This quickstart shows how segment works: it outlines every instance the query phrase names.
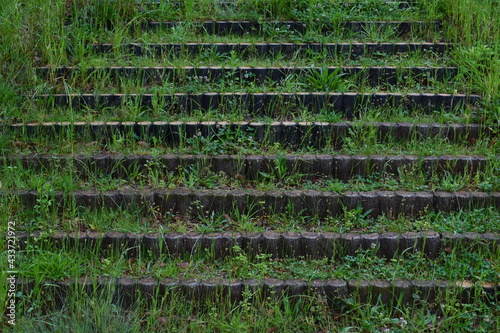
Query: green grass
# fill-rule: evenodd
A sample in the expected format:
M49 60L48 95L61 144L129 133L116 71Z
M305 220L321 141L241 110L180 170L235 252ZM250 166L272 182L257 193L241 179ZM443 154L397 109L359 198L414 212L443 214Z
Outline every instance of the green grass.
M19 307L28 314L20 319L14 331L57 331L68 325L75 331L99 330L112 328L127 332L173 330L204 331L208 330L235 331L266 331L269 327L289 331L316 331L320 329L369 332L373 331L394 330L413 332L430 329L466 331L472 327L476 330L486 332L498 328L498 305L486 299L479 288L471 289L477 300L470 304L462 303L457 294L437 295L443 299L440 307L427 303L415 294L410 304L403 305L397 299L394 303L384 304L376 300L367 304L359 300L358 295L327 300L319 295L288 297L273 294L262 296L249 290L243 292L243 300L234 304L226 297L221 300L216 297L203 302L183 302L173 293L152 303L140 298L130 306L120 306L120 300L113 297L113 286L105 287L89 296L79 288L70 289L66 303L62 306L56 303L53 294L36 287L29 296L19 298ZM467 279L481 282L496 278L499 272L498 254L482 251L472 254L465 248L451 250L430 261L417 252L406 259L385 260L375 256L373 250L358 251L355 256L346 256L339 260L270 259L267 255L263 254L251 259L237 248L232 249L236 255L225 260L213 261L209 252L183 258L160 258L144 253L134 260L125 258L126 252L117 252L96 262L92 251L55 250L41 239L27 248L34 256L27 256L28 260L20 263L21 269L27 267L26 275L36 271L36 277L57 278L98 274L102 276L103 272L110 277L123 275L123 270L132 276L147 273L162 277L189 277L202 278L220 276L247 278L264 277L295 278L298 273L302 279L331 278L385 278L402 276L406 278L437 278L461 281ZM49 265L36 261L36 257L51 257ZM69 256L75 260L68 261Z
M233 210L226 214L203 211L193 203L192 211L184 214L177 214L169 211L163 212L157 207L133 204L129 207L92 209L84 207L76 207L69 202L65 207L57 207L50 191L49 183L40 189L40 196L33 210L26 210L16 197L3 197L0 217L3 226L9 221L23 221L17 223L19 232L26 231L32 232L36 231L53 232L59 230L72 231L76 230L138 232L188 232L193 231L205 233L210 232L261 232L272 230L281 232L297 231L334 232L340 233L351 232L405 232L409 231L466 232L494 232L499 229L500 211L493 207L464 210L449 213L426 211L421 213L418 217L390 216L383 214L374 218L360 207L350 210L343 207L338 215L321 218L294 213L270 213L266 215L259 214L257 205L245 211Z
M368 93L372 92L429 93L472 93L469 87L461 82L456 82L451 78L439 78L434 74L413 75L404 72L402 67L391 79L391 83L369 77L369 69L353 74L343 73L342 66L332 70L328 67L318 67L314 66L303 69L301 73L289 74L278 81L272 81L269 76L265 82L260 83L253 73L242 74L238 71L228 71L216 78L193 74L180 68L173 73L174 66L154 82L149 82L147 73L139 73L138 78L129 78L125 75L116 78L105 68L81 72L73 71L65 77L56 77L56 73L48 74L49 79L42 77L37 86L37 94L81 94L90 92L96 94L102 93L121 94L147 94L170 95L176 93L196 93L213 92L228 93L243 92L247 93L286 92L361 92Z
M4 164L0 166L0 179L2 179L2 189L8 190L25 189L39 189L50 186L50 191L99 190L122 190L135 189L139 190L167 188L172 189L178 188L201 189L220 189L227 190L238 188L265 190L284 189L282 190L305 189L340 192L349 191L365 191L388 190L419 191L500 191L498 175L500 168L498 161L490 160L482 170L471 172L467 170L426 173L420 165L399 168L395 174L384 172L371 172L366 176L357 175L345 183L331 176L318 177L313 174L299 174L287 165L287 159L278 155L268 172L261 171L256 180L248 180L243 177L233 178L222 171L217 173L212 170L211 165L200 160L199 162L185 167L181 166L176 170L169 170L160 160L152 160L143 165L136 164L131 167L126 167L117 163L112 170L107 170L80 165L79 163L53 163L50 167L32 168L14 164ZM112 174L117 171L124 175L116 177ZM215 155L219 152L214 150Z
M230 64L234 67L301 67L352 66L421 66L451 66L455 64L448 55L439 55L427 52L406 53L395 55L377 54L371 57L367 56L361 56L354 58L349 58L339 55L333 55L321 52L310 51L301 56L286 57L278 54L271 54L266 57L251 57L244 58L235 53L231 54L221 54L214 50L208 50L199 55L188 56L182 55L170 56L166 54L161 57L128 57L120 53L113 53L104 55L96 54L83 59L78 65L82 68L105 66L126 66L149 67L166 67L171 66L176 68L186 66L226 66Z
M227 301L212 301L200 306L192 302L181 301L173 294L170 300L153 303L153 311L145 300L139 301L131 307L120 307L112 297L112 289L95 294L90 297L78 290L72 293L66 306L61 309L56 306L47 307L48 315L39 307L40 292L35 292L31 300L24 301L25 307L32 310L29 315L21 319L13 332L52 332L65 331L68 326L75 332L100 331L114 329L123 332L159 332L163 331L196 332L218 331L225 332L269 332L273 330L292 332L317 332L322 330L344 332L378 332L388 331L421 332L427 330L438 330L460 332L472 330L483 332L495 331L499 325L497 314L500 310L497 305L479 301L471 304L461 304L456 297L450 296L440 311L435 311L430 304L416 299L411 306L374 304L363 304L356 297L344 300L335 300L333 309L329 307L326 300L319 296L313 296L301 298L277 297L272 301L265 298L255 298L251 291L245 292L243 301L233 304Z
M335 248L332 258L313 259L297 258L273 258L271 254L261 253L246 253L238 245L229 249L231 255L221 259L215 259L214 254L208 249L201 251L195 249L178 257L165 254L158 255L146 250L127 248L100 251L88 245L83 248L67 245L59 249L41 236L38 240L33 240L22 253L23 257L17 261L19 272L23 277L35 280L37 284L46 281L59 281L71 278L86 277L91 280L99 276L110 277L133 277L149 276L159 279L164 278L187 279L254 279L275 278L285 280L293 279L312 280L329 280L340 279L347 280L372 279L393 280L397 279L467 281L484 283L497 281L500 273L499 253L479 244L452 248L439 254L436 259L429 259L417 249L416 253L410 253L391 259L387 259L377 256L376 249L358 250L355 255L348 255L343 248ZM132 250L138 251L138 256L130 258L128 252Z
M381 143L373 129L365 126L368 122L453 123L478 123L492 128L500 124L500 19L497 0L421 0L406 10L380 0L359 0L345 6L338 1L316 0L236 0L229 4L211 0L162 1L157 4L134 0L114 1L86 0L19 1L0 0L0 157L11 153L34 154L166 154L317 154L376 155L413 154L418 156L463 155L483 155L491 159L485 172L431 175L412 169L400 169L397 175L375 174L343 183L334 178L309 179L283 167L279 158L273 168L254 181L214 173L203 167L165 171L153 161L141 170L132 168L124 179L91 170L83 174L74 168L61 166L39 170L4 164L0 166L0 190L37 189L40 194L32 209L26 209L16 196L3 196L0 203L0 230L5 231L9 221L16 221L18 231L40 231L44 236L56 231L195 232L251 231L382 232L428 231L447 232L499 232L500 211L495 207L448 213L424 212L415 218L387 216L371 217L360 207L324 219L296 214L270 214L266 216L234 210L225 216L196 209L182 216L143 205L117 209L88 209L69 203L59 211L53 197L53 191L82 189L179 188L208 189L251 188L265 190L301 188L336 192L378 190L464 190L499 191L498 130L477 139L451 143L440 138L402 142L392 137ZM112 329L118 332L160 331L219 332L425 332L491 332L500 330L500 309L496 300L485 298L480 287L475 287L473 304L465 304L452 292L431 305L413 294L411 304L366 302L356 294L330 301L318 296L258 298L246 290L243 301L232 304L226 299L190 302L175 296L154 299L153 303L141 298L129 308L109 290L89 295L76 287L63 304L57 304L53 295L37 285L30 294L17 293L17 325L3 331L30 332L99 332ZM338 122L346 119L329 107L314 112L305 108L277 105L265 116L251 116L237 105L228 108L177 114L166 109L161 94L202 92L251 92L354 91L470 93L482 95L481 106L447 111L437 109L430 113L362 106L340 150L330 141L320 148L287 146L267 140L256 142L245 133L226 133L220 136L183 138L175 147L157 140L116 134L111 141L69 131L57 136L14 134L6 127L15 122L72 121L178 121L317 121ZM16 254L20 277L34 278L37 282L75 277L122 276L178 277L297 278L309 280L318 278L371 279L415 278L499 282L499 253L479 247L445 250L433 261L419 253L385 260L374 255L373 249L329 260L273 259L264 254L254 258L234 247L232 256L216 261L210 252L176 258L142 253L134 260L127 259L127 249L101 256L91 249L56 248L40 239ZM404 78L395 86L380 84L373 87L360 80L320 71L261 86L225 78L217 82L184 78L176 85L165 83L144 87L141 80L134 78L115 82L101 73L95 77L76 75L68 80L36 78L34 66L62 66L101 67L110 66L218 66L235 67L296 66L318 69L329 66L395 66L399 68L417 66L459 66L459 76L442 82ZM136 57L116 47L111 54L93 54L91 43L107 42L117 46L132 42L334 42L354 40L366 42L403 41L439 41L455 43L457 47L443 56L433 52L353 57L310 52L306 55L274 55L264 59L208 51L196 56L165 54L161 56ZM117 108L97 109L50 108L37 101L38 95L60 93L155 93L155 105L148 110L131 101ZM213 20L302 20L310 28L304 35L269 24L259 36L212 36L196 32L196 21ZM396 38L394 30L369 28L359 34L338 29L326 34L321 27L348 21L403 20L443 21L443 30L430 29ZM173 30L141 32L138 28L146 20L187 22ZM7 283L1 283L0 295L7 300ZM1 238L2 258L6 258L6 240ZM5 314L6 302L0 302L0 313Z
M147 5L143 1L143 7L139 9L147 19L164 20L186 20L190 21L207 19L228 20L274 20L278 19L287 20L302 20L313 23L338 22L344 20L357 20L361 18L373 20L383 20L389 18L400 20L411 19L424 19L425 15L420 14L418 7L413 9L397 10L397 4L386 4L382 1L355 1L345 7L338 1L312 0L314 1L290 0L282 1L278 0L266 1L259 0L247 1L233 1L227 5L211 0L193 2L188 1L178 6L171 2L166 2L160 5Z
M410 42L414 43L433 42L440 42L441 36L437 33L432 34L428 32L419 34L418 33L400 36L393 27L377 28L367 27L365 31L359 32L341 29L335 30L328 32L315 31L311 29L302 33L296 32L285 27L268 27L264 26L264 32L260 34L251 34L243 36L227 35L219 36L211 34L200 33L200 28L195 25L187 24L183 24L169 29L171 31L146 32L135 38L127 36L121 40L121 43L173 43L200 42L200 38L205 43L329 43L344 42L350 39L359 42ZM100 43L113 43L112 36L96 40Z
M429 156L450 155L454 156L465 155L481 155L494 158L499 154L499 142L495 138L495 131L491 137L485 135L474 140L453 142L439 137L431 138L415 137L415 140L401 140L390 134L383 142L378 138L376 128L369 126L369 121L383 120L381 113L375 112L373 117L366 116L366 124L354 122L343 141L343 146L339 149L332 140L326 140L323 146L317 148L305 146L293 148L272 140L267 132L262 142L255 141L251 133L235 130L221 131L217 134L205 136L197 135L190 137L181 133L179 144L162 142L161 138L136 137L131 133L118 133L108 138L96 138L84 133L78 133L72 129L55 135L48 133L34 137L21 133L13 133L6 130L1 142L0 151L4 156L8 154L39 154L43 153L62 154L82 154L87 155L103 153L120 154L151 154L157 156L161 154L203 154L207 155L228 154L302 154L387 155L406 155ZM186 117L180 119L191 121L216 120L226 120L219 115L219 119L200 117ZM327 117L334 117L326 112L320 116ZM411 120L409 114L406 118L398 118ZM396 121L398 113L393 116ZM265 124L271 124L268 119ZM419 124L419 118L415 118ZM301 120L312 120L309 118Z
M23 108L11 108L8 120L2 123L4 127L3 137L15 137L14 141L27 141L38 140L37 138L27 139L6 127L11 124L65 122L143 122L163 121L200 122L208 121L227 122L260 122L267 123L288 121L297 122L326 122L331 123L348 122L365 129L370 122L383 122L419 124L423 123L448 124L453 123L486 125L491 126L492 132L496 132L498 128L495 115L482 106L468 105L461 109L450 109L437 106L430 109L422 105L411 108L401 106L388 108L387 106L374 106L358 97L358 103L352 111L352 115L348 115L344 110L336 108L334 104L326 103L319 109L314 109L312 105L304 105L299 101L290 101L290 96L284 95L276 95L275 101L264 106L256 112L238 96L239 92L232 92L221 98L221 105L208 108L198 108L193 104L187 108L176 103L169 103L165 101L173 96L156 93L150 95L150 103L147 99L143 105L141 95L123 95L119 106L104 105L88 106L83 102L80 106L58 106L51 102L51 96L47 102L31 102L29 108L33 108L34 112L28 112ZM126 134L119 134L124 139L129 139ZM371 92L364 92L364 96L370 97ZM70 95L70 98L79 99L78 95ZM192 92L186 91L183 96L189 96ZM179 97L174 95L173 100L180 101ZM72 135L70 128L68 136ZM496 141L492 139L492 146ZM75 141L76 137L69 140Z

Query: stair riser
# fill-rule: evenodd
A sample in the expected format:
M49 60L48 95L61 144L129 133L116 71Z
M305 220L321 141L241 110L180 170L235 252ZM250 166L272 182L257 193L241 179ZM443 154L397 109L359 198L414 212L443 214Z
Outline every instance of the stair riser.
M103 142L112 142L114 137L122 137L151 142L156 141L174 147L200 133L203 138L217 139L217 135L225 135L220 131L223 129L232 133L239 134L243 140L252 139L261 143L279 143L296 147L331 148L338 149L342 148L345 138L350 138L358 132L362 133L373 132L379 142L387 142L417 140L423 140L435 138L441 138L453 143L470 142L494 135L498 131L498 127L475 124L421 124L399 123L369 123L363 124L335 123L317 123L275 122L269 124L261 122L239 122L235 123L219 122L114 122L97 122L89 123L80 122L76 123L45 123L13 124L5 130L15 135L22 135L32 138L40 136L58 138L68 135L79 140L87 140Z
M36 70L37 76L47 79L54 78L55 81L68 80L77 75L81 75L87 78L92 77L99 81L104 77L111 82L118 84L124 79L137 80L141 85L160 84L167 82L180 83L193 82L209 82L216 83L222 80L236 80L250 84L264 85L272 82L277 84L291 76L304 78L313 73L317 73L319 69L313 70L309 68L267 68L241 67L233 68L211 67L185 68L180 69L171 67L159 68L116 67L104 68L93 68L82 70L75 68L59 68L55 69L44 67ZM447 81L458 75L458 68L448 67L425 68L423 67L399 69L392 67L381 68L377 67L368 68L358 67L345 67L338 73L348 80L352 80L358 84L375 86L382 85L393 85L404 84L408 78L424 83L430 80ZM338 67L327 68L328 73L333 73Z
M42 155L11 155L4 160L5 165L16 166L35 171L57 168L64 169L76 169L79 175L105 174L117 178L127 178L132 171L145 172L148 166L157 165L160 172L165 174L195 167L206 168L215 174L222 172L229 177L242 176L246 180L257 180L262 173L273 174L277 155L252 156L224 155L210 156L188 155L165 155L154 157L150 155L142 155L112 156L108 155L92 156ZM483 172L490 161L484 157L427 156L422 158L415 156L381 156L311 155L299 156L292 155L279 157L285 161L286 168L290 174L300 174L302 179L310 179L321 177L333 178L347 181L358 176L366 177L376 173L397 177L401 169L414 170L417 175L420 171L430 177L438 177L447 172L454 174L465 173L474 175L479 172Z
M218 110L222 113L242 113L254 116L264 116L275 117L281 113L298 112L305 109L311 112L318 111L324 108L328 108L340 113L347 119L357 118L362 107L393 107L411 111L416 110L427 114L437 110L443 110L447 112L466 107L480 107L480 97L475 95L450 94L386 93L363 94L359 93L267 93L263 94L233 93L224 94L214 93L205 93L203 94L180 94L156 96L151 94L138 95L104 94L96 96L92 94L72 95L59 94L39 96L40 105L67 107L78 109L88 108L95 109L126 107L127 103L133 106L143 107L149 109L159 108L172 113L191 113L197 110L205 111Z
M345 210L354 210L361 205L363 212L374 218L383 214L390 218L401 216L417 217L427 211L431 211L447 213L459 210L469 210L490 207L500 208L500 192L417 192L393 191L349 192L339 193L308 190L281 191L235 190L202 190L198 191L184 190L152 190L128 192L75 191L71 193L56 192L51 195L54 205L61 211L70 207L85 207L91 209L109 208L110 209L125 208L136 205L154 207L160 212L184 215L202 216L211 212L218 214L230 214L237 211L243 214L251 214L256 217L275 214L287 214L291 216L308 216L322 219L342 215ZM16 196L27 209L34 209L39 197L36 191L19 191L0 192L0 198Z
M123 253L128 258L136 258L141 254L150 253L156 256L169 254L174 257L182 257L188 254L192 256L213 253L213 258L217 260L234 256L233 247L238 246L251 260L260 254L270 254L274 259L285 258L304 258L308 260L316 260L325 258L340 260L347 255L356 256L359 250L373 250L380 258L405 258L417 253L423 253L430 260L436 259L445 250L456 249L474 251L498 251L500 244L500 235L492 233L469 233L461 234L447 233L439 234L434 232L376 233L369 234L349 233L344 234L332 233L315 233L311 232L299 233L292 232L284 233L269 232L261 233L224 233L202 234L194 233L138 234L115 232L101 233L97 232L73 233L60 232L50 236L41 237L57 249L78 249L98 253L102 256L106 256L110 253ZM18 247L22 250L33 241L34 237L41 238L36 234L18 234Z

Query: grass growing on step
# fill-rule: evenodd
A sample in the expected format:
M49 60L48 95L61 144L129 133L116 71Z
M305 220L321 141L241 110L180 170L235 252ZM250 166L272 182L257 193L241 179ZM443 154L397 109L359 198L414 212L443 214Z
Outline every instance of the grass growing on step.
M351 58L340 55L336 55L325 52L308 51L304 54L286 57L278 54L270 54L265 57L257 57L253 56L243 57L236 53L220 53L213 49L190 56L182 54L165 54L160 57L129 57L123 54L90 55L81 61L75 64L83 68L111 66L162 67L172 66L178 68L186 66L217 66L248 67L310 67L314 66L318 67L337 66L394 66L421 67L452 66L452 62L448 55L440 55L429 52L416 52L393 55L388 55L384 53L378 53L372 56L362 56Z
M64 241L61 245L53 244L42 235L38 238L31 238L25 249L19 251L19 255L16 261L20 275L29 279L34 279L37 285L44 281L60 281L70 278L86 277L91 280L101 276L116 278L129 276L133 278L143 277L183 279L256 279L275 278L284 280L299 279L309 281L317 279L324 280L343 279L341 280L377 279L393 281L397 279L426 280L469 281L475 283L497 282L500 274L500 265L498 249L478 241L468 245L456 246L451 245L438 254L435 259L429 259L420 247L416 245L389 259L378 256L376 246L350 253L338 243L334 244L332 256L313 259L309 257L288 257L277 248L278 257L262 249L258 252L247 252L237 245L227 249L228 255L218 258L211 248L202 248L199 243L189 252L171 256L166 248L157 253L150 248L143 248L141 243L134 246L124 244L115 248L101 248L99 241L95 245Z
M382 1L354 1L347 3L335 2L320 0L309 1L297 0L280 0L264 1L260 0L224 2L209 0L195 2L189 1L178 3L172 2L142 3L139 10L143 13L148 20L177 20L188 21L208 19L213 20L249 20L253 21L266 20L301 20L317 24L335 22L343 20L357 20L361 19L382 20L389 18L401 20L423 18L418 7L398 9L399 3L386 3Z
M354 209L341 208L337 215L324 218L295 213L270 213L263 215L259 211L262 207L258 203L245 210L235 208L222 213L206 211L194 201L192 211L181 214L170 211L163 211L158 207L136 203L126 207L92 209L84 207L77 207L69 201L65 207L58 207L51 195L50 188L46 186L32 209L26 209L16 197L2 197L0 215L0 220L5 229L8 221L16 221L20 232L42 231L51 233L58 230L71 231L78 230L82 231L161 232L188 232L192 231L205 233L214 232L261 232L272 230L281 232L294 231L335 232L339 233L352 232L396 232L419 231L456 232L495 232L500 226L500 212L496 207L478 208L447 213L428 211L422 212L418 217L390 216L383 214L374 218L360 206Z
M67 154L82 154L86 155L97 154L150 154L154 156L171 153L176 154L201 154L209 155L242 153L243 154L305 154L384 155L406 155L429 156L450 155L454 156L465 155L481 155L493 158L499 154L499 141L494 138L495 132L490 136L485 136L478 139L455 142L440 137L422 138L415 133L415 140L406 140L396 139L393 135L389 135L383 140L378 137L376 128L362 123L353 123L343 139L343 143L340 148L331 139L325 138L324 146L316 148L307 146L291 147L273 140L269 135L270 128L266 128L264 140L257 140L251 131L235 130L220 131L219 134L197 135L188 136L184 131L179 134L179 142L165 142L159 137L136 137L132 131L113 134L109 137L97 137L88 133L88 128L79 133L71 128L58 134L42 133L34 137L21 133L5 133L0 143L0 151L3 156L10 154L34 154L38 153ZM378 117L376 111L374 117Z
M349 42L349 40L356 40L357 42L378 43L411 42L415 43L430 42L439 42L443 39L439 34L431 35L430 33L424 34L415 33L410 35L402 35L397 34L394 27L377 27L369 24L364 31L356 32L346 29L338 28L335 30L325 32L309 29L302 33L300 33L285 27L273 27L263 26L263 33L247 33L242 36L228 34L224 35L207 34L202 31L202 27L188 23L183 23L173 27L159 31L146 31L137 37L131 36L125 36L120 42L124 44L129 43L193 43L200 42L200 38L205 43L324 43ZM99 42L104 43L113 43L112 36L100 39Z
M339 109L335 104L334 97L329 97L332 102L320 102L319 107L314 107L315 96L311 94L303 98L299 95L287 94L272 96L270 102L254 110L250 101L255 100L259 101L261 95L254 95L239 91L231 83L229 92L214 98L214 104L200 108L197 98L206 99L201 91L193 97L190 84L181 95L165 94L157 90L148 95L99 96L94 100L92 93L81 96L77 94L67 96L68 100L64 102L65 96L59 96L62 105L56 105L54 95L40 96L38 102L34 100L28 103L28 109L34 112L26 112L25 108L17 106L9 110L9 119L1 125L5 128L8 124L56 122L141 122L166 121L199 122L204 121L243 122L247 121L268 123L288 121L297 122L325 122L334 123L342 121L354 121L364 126L366 122L403 122L416 124L423 123L432 123L447 124L452 123L490 125L493 129L497 128L495 115L486 107L468 104L462 107L437 106L429 107L423 104L414 107L401 105L393 107L383 104L371 105L370 101L373 90L363 92L356 97L357 102L353 109ZM294 80L285 80L282 87L286 88L295 85ZM85 98L91 98L91 105L86 104ZM108 103L104 102L108 97L113 101ZM306 100L311 96L313 104ZM406 103L411 103L412 97L409 97ZM38 140L33 135L31 140ZM114 101L119 105L113 106ZM5 134L10 132L7 128ZM403 104L405 98L403 93Z
M395 304L385 305L381 303L367 304L360 302L358 297L334 300L333 306L329 306L327 300L323 297L314 295L300 298L275 296L271 299L256 296L250 291L246 291L242 301L234 304L226 299L205 302L201 304L187 302L173 294L167 299L150 304L144 299L129 307L112 297L114 290L107 290L101 294L97 293L88 297L84 292L76 290L71 295L68 303L73 305L61 309L56 306L48 306L44 312L41 307L51 302L41 295L41 290L37 289L23 308L29 308L33 310L21 319L16 326L7 332L46 332L63 331L69 326L76 332L115 330L122 332L142 332L181 331L200 332L214 331L233 332L265 332L270 330L312 332L324 331L353 332L399 331L410 332L421 332L427 330L442 330L458 332L472 330L485 332L495 330L499 324L496 314L500 310L498 305L477 301L471 304L461 304L456 296L448 295L441 311L436 312L432 305L416 299L411 305Z
M49 165L34 167L22 165L20 160L0 164L0 177L4 190L32 189L42 191L46 188L53 192L58 191L70 192L76 190L95 190L102 191L119 190L170 189L185 188L197 190L202 189L255 189L264 190L287 189L307 189L338 192L354 191L395 190L420 191L500 191L498 173L500 167L495 155L482 168L473 171L466 169L454 170L455 162L451 161L440 172L437 167L426 171L422 162L409 166L400 167L395 173L384 170L362 170L364 175L354 175L345 183L332 176L320 176L313 174L298 174L296 169L298 164L289 163L288 158L280 151L267 167L256 171L258 176L247 180L244 175L227 174L223 171L218 171L203 157L185 166L180 165L177 169L170 169L159 159L149 159L144 165L137 162L130 164L126 160L116 162L104 168L79 160L54 158ZM214 156L222 154L236 154L240 156L262 152L261 148L253 139L235 131L222 131L210 138L205 138L200 134L186 139L185 153L189 149L203 156ZM346 144L353 147L354 142L349 140ZM240 161L240 169L244 170L244 162ZM373 146L377 146L377 142L368 142Z
M448 171L430 176L418 171L406 170L401 170L399 175L385 175L379 172L374 172L367 177L359 176L352 179L347 183L343 183L337 179L329 177L314 177L310 175L293 174L293 170L287 170L280 172L281 168L273 166L269 172L261 172L258 180L247 180L239 174L238 179L232 179L223 172L216 173L207 167L193 165L179 170L165 171L163 167L156 168L154 162L147 165L146 170L132 170L129 176L116 178L103 172L99 173L86 173L82 175L74 170L69 173L67 169L46 171L41 172L28 169L20 171L15 167L3 167L0 173L3 177L2 188L6 190L17 189L39 189L46 185L50 186L53 191L92 190L102 191L119 190L125 191L133 189L138 190L167 188L172 189L186 188L195 190L206 189L239 189L237 188L264 190L287 190L302 189L339 192L348 191L375 191L379 190L424 191L499 191L497 172L498 168L494 168L486 174L481 171L473 174L467 172L454 174ZM15 178L7 178L6 173L16 173ZM43 181L33 179L39 176Z
M203 66L183 66L179 65L160 68L136 68L137 74L119 73L117 68L103 67L78 67L69 69L61 75L56 67L52 72L49 68L45 74L39 73L34 92L34 97L43 94L73 94L90 93L97 94L112 93L129 94L154 93L160 95L169 95L175 93L200 93L212 91L224 93L245 92L249 93L268 92L343 92L347 91L360 92L421 92L458 93L469 92L470 88L468 84L455 81L456 75L451 73L442 77L431 69L426 73L414 74L411 68L397 67L394 74L384 73L382 68L372 67L356 68L337 66L326 66L318 67L313 62L299 68L295 63L291 68L271 68L272 71L281 71L279 78L273 81L270 74L262 78L255 77L255 72L246 72L239 64L247 65L238 58L236 66L224 66L224 74L217 74L216 68L208 70ZM380 72L384 79L368 74L373 69Z

